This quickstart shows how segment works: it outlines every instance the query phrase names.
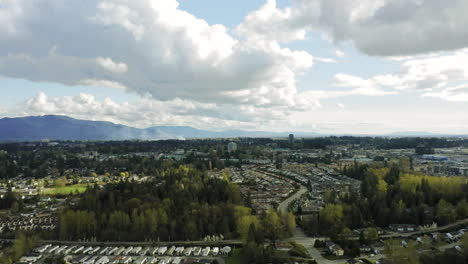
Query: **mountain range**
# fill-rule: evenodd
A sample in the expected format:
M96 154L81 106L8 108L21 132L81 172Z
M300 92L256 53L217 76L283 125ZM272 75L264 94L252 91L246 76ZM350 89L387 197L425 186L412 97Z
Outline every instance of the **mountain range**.
M214 138L257 137L285 138L291 133L298 137L310 137L327 136L317 133L309 132L277 132L255 131L235 130L213 131L199 129L188 126L157 126L146 128L138 128L102 121L92 121L75 119L70 117L57 115L46 115L42 116L35 116L11 118L0 118L0 142L29 141L39 141L44 139L57 140L94 140L98 141L105 140L150 140L173 139ZM354 135L357 136L376 136L399 137L467 137L464 135L450 135L436 134L428 132L419 132L409 131L407 132L399 132L383 135ZM347 136L354 136L350 134Z
M283 133L237 130L211 131L198 129L187 126L156 126L143 129L102 121L92 121L75 119L67 116L51 115L37 116L11 118L4 118L0 119L0 141L37 141L45 139L56 140L131 140L135 139L144 140L175 139L206 138L254 137L287 137L289 133ZM302 136L317 136L320 134L312 133L298 133Z

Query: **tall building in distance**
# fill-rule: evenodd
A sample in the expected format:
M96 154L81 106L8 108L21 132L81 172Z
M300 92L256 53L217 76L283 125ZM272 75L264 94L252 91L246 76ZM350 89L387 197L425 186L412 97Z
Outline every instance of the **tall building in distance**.
M233 142L229 142L228 145L228 152L235 152L237 149L237 144Z
M289 134L289 142L291 145L294 141L294 134Z

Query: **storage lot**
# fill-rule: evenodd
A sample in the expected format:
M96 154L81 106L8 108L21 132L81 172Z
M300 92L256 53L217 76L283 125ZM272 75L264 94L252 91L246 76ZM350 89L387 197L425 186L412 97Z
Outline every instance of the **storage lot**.
M129 264L173 264L196 263L212 263L216 258L219 263L224 263L223 256L229 255L231 251L231 247L227 246L221 247L199 247L195 246L191 247L175 246L146 247L142 246L104 246L58 245L47 244L34 249L32 253L22 258L19 263L34 263L41 264L47 256L54 255L63 255L69 263L86 264L116 264L120 263Z

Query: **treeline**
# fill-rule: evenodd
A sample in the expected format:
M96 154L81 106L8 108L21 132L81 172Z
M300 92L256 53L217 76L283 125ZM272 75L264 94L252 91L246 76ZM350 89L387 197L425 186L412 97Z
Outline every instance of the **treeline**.
M361 147L375 147L381 149L402 149L415 148L421 145L427 146L429 148L448 148L462 146L468 146L468 139L460 138L427 137L397 137L393 138L381 137L362 137L344 136L340 137L334 136L328 137L307 138L296 140L293 144L289 144L286 140L285 142L277 141L283 147L289 146L298 149L306 148L319 149L324 149L329 146L344 145L358 145Z
M362 177L361 196L353 193L344 196L326 201L326 205L320 212L319 217L304 224L305 228L312 233L337 237L344 232L348 232L351 229L367 227L387 227L392 224L404 224L429 225L435 222L440 225L444 225L459 219L468 217L468 187L466 178L460 177L432 177L414 173L402 172L396 165L390 168L372 169L367 169Z
M163 179L163 183L159 185L152 181L142 183L123 181L118 183L106 185L105 189L92 188L83 194L75 206L60 213L59 238L66 240L135 241L201 240L208 236L221 235L226 239L241 237L246 237L248 229L251 223L260 223L262 218L252 215L251 209L243 206L243 201L237 185L223 179L210 178L204 173L194 168L182 166L176 168L167 168L161 172ZM278 216L282 221L280 226L270 224L261 230L268 230L278 227L278 233L270 232L273 238L284 234L286 223L294 223L294 218L291 214L283 217Z

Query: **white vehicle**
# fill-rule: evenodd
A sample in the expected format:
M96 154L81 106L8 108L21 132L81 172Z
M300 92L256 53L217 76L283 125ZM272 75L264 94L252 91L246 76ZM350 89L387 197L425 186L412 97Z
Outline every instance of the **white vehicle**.
M193 251L193 255L196 256L200 256L202 248L201 250L201 247L195 247L195 249Z
M67 246L61 246L59 249L55 250L55 254L61 254L65 249L66 251Z
M114 247L108 250L108 255L114 255L114 254L118 249L118 247Z
M73 251L73 255L74 253L75 255L80 253L85 247L83 246L81 246L77 248Z
M68 255L76 249L76 246L72 246L68 248L64 251L65 256L66 255Z
M218 247L214 247L212 252L213 256L217 256L219 253L219 248Z
M83 263L86 264L95 264L95 262L98 258L98 256L92 256L85 262Z
M180 264L182 260L180 257L177 257L173 260L172 264Z
M159 249L159 247L156 247L150 250L150 254L154 256L155 254L156 256Z
M146 247L142 249L140 253L141 256L147 255L148 251L149 253L150 248L148 247Z
M79 261L79 263L84 263L88 261L88 259L92 258L89 256L83 256Z
M42 246L36 249L35 251L39 253L44 253L48 248L52 246L51 244L47 244L47 245Z
M82 253L82 254L86 254L90 251L93 250L93 247L88 247L84 249Z
M147 260L146 261L146 257L139 257L137 260L133 261L133 263L138 264L145 264Z
M187 247L189 248L185 248L183 252L184 255L186 256L190 256L192 254L193 248L191 247Z
M97 246L99 247L94 248L94 249L89 251L88 254L93 255L97 253L101 248L102 247Z
M47 252L50 254L53 254L54 251L60 248L61 247L57 245L55 246L50 247L50 250L49 248Z
M137 255L142 249L142 247L136 247L132 250L132 254Z
M158 255L160 255L160 256L165 254L167 250L167 248L165 245L164 247L160 247L158 250Z
M202 252L202 256L206 257L207 256L208 256L211 250L210 247L205 247Z
M125 247L121 246L123 247L119 247L114 253L114 255L123 255L121 254L125 251Z
M110 262L109 258L107 256L103 256L99 258L95 263L96 264L106 264Z
M182 255L184 250L184 247L177 247L175 250L175 254L178 256Z
M170 247L166 253L167 255L172 256L176 248L177 247L173 246L171 247Z
M102 249L101 249L98 254L101 255L106 255L110 248L111 247L106 247Z
M160 264L169 264L171 262L171 258L165 257L161 259L159 263Z
M133 259L129 256L125 256L120 262L121 263L128 264L126 263L131 263Z
M134 247L129 247L125 249L122 254L124 255L128 255L132 252L133 248Z

